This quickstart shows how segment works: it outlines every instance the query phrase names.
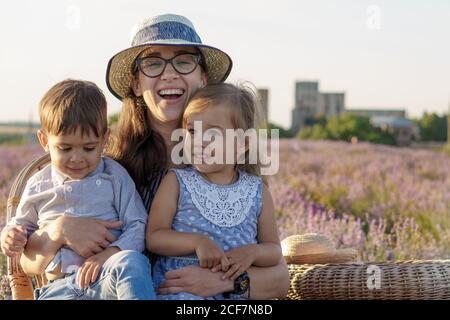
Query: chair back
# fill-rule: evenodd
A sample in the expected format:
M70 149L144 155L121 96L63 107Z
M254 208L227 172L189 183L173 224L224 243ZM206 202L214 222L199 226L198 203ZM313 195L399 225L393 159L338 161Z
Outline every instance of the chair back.
M34 295L33 290L46 284L47 280L44 274L39 275L31 278L26 275L20 265L20 255L12 258L8 257L7 262L8 277L13 300L34 300ZM7 223L16 215L16 211L25 187L27 182L30 177L49 163L50 163L50 158L49 154L46 154L32 161L20 171L11 188L7 202Z

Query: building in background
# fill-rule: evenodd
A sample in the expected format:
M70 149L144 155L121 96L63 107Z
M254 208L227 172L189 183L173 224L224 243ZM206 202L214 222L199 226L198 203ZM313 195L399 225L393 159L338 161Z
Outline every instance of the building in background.
M368 117L374 127L378 128L383 131L388 132L394 136L398 145L403 146L410 145L413 140L420 138L420 131L418 125L408 119L405 109L377 109L373 108L369 109L361 108L346 108L345 103L345 92L320 92L318 81L299 81L295 83L295 105L292 111L292 117L291 134L296 135L300 129L322 122L324 118L339 115L343 113ZM447 135L450 142L450 128ZM449 116L449 129L450 127L450 114Z
M260 88L259 90L258 88L258 93L260 100L261 105L263 114L263 117L266 124L268 121L268 112L269 112L268 108L269 90L264 88Z
M378 128L382 131L387 132L393 135L398 146L409 146L413 140L417 140L420 139L420 129L417 124L407 118L407 114L405 109L364 109L348 108L345 112L349 114L369 117L372 126Z
M398 146L409 146L413 140L417 140L420 139L420 130L417 124L410 120L402 117L388 116L382 116L374 115L370 117L370 121L373 127L378 128L383 132L387 132L393 135L395 139Z
M316 81L299 81L295 83L295 106L292 112L292 121L291 130L294 135L301 129L307 126L314 124L317 119L321 117L326 117L338 115L345 110L345 93L342 92L334 93L319 92L319 83Z
M345 93L321 93L319 96L318 112L326 116L334 116L338 115L344 111L345 101Z
M318 90L318 82L312 82L302 81L295 83L295 106L292 112L292 122L291 129L294 135L301 129L306 126L310 119L312 119L317 108L319 91Z
M346 108L345 112L350 114L363 116L370 117L374 116L391 117L402 118L406 118L406 111L403 109L366 109Z

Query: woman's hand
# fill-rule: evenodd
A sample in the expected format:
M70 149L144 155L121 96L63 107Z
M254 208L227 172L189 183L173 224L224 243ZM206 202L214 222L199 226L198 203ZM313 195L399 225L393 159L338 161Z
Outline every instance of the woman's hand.
M204 268L208 268L210 269L219 265L220 269L218 270L226 271L229 267L229 263L227 258L225 254L221 248L213 241L207 237L200 236L195 249L196 254L200 262L200 267Z
M49 232L51 237L54 236L56 241L60 241L81 256L85 258L88 258L102 251L110 245L117 238L107 229L112 229L119 228L123 222L119 221L109 222L111 221L104 221L92 218L66 216L62 216L58 224L55 225L53 232Z
M210 269L202 268L197 265L192 265L183 268L167 272L165 275L166 280L161 285L158 289L158 294L174 294L182 292L187 292L199 296L206 297L215 295L234 290L234 285L232 280L221 280L223 273L221 272L212 273Z
M209 269L202 268L197 265L193 265L168 272L164 275L166 279L158 289L158 293L163 295L168 294L175 294L181 292L185 292L204 297L212 296L226 292L230 292L234 290L234 281L228 280L222 280L223 272L218 272L214 273ZM251 282L251 287L250 298L261 300L279 298L283 298L287 295L290 284L290 279L288 270L284 258L280 258L279 264L273 267L258 267L252 266L248 271Z

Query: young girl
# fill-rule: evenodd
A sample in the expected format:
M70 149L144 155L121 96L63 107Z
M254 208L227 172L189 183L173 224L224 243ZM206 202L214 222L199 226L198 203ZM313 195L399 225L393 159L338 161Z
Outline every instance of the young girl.
M217 295L208 299L245 298L250 296L250 282L246 270L252 265L266 267L277 265L280 260L281 252L274 213L274 205L269 191L259 175L260 169L259 165L250 163L249 141L245 141L242 149L234 147L231 151L228 143L223 143L223 149L214 149L212 154L207 154L209 143L202 140L201 145L185 145L184 156L191 160L186 168L178 169L171 169L162 182L156 194L151 207L147 228L146 244L149 250L160 255L157 260L153 270L154 284L157 289L164 280L164 274L169 271L196 264L213 272L224 271L223 279L231 279L235 281L235 288L230 290L230 294ZM225 138L227 129L246 131L250 129L256 129L259 110L257 100L252 91L244 87L221 83L199 89L189 103L183 115L183 128L187 130L187 141L196 141L201 133L195 130L212 133L215 143L219 137ZM159 299L204 299L187 292L175 292L169 295L159 295ZM226 155L231 152L232 162Z

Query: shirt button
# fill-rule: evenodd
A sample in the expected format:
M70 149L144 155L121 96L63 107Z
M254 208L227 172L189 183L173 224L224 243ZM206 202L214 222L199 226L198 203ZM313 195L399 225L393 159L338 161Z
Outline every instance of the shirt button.
M67 186L66 190L69 192L72 192L72 187L71 186Z
M99 186L101 185L101 180L99 179L96 180L96 185Z

